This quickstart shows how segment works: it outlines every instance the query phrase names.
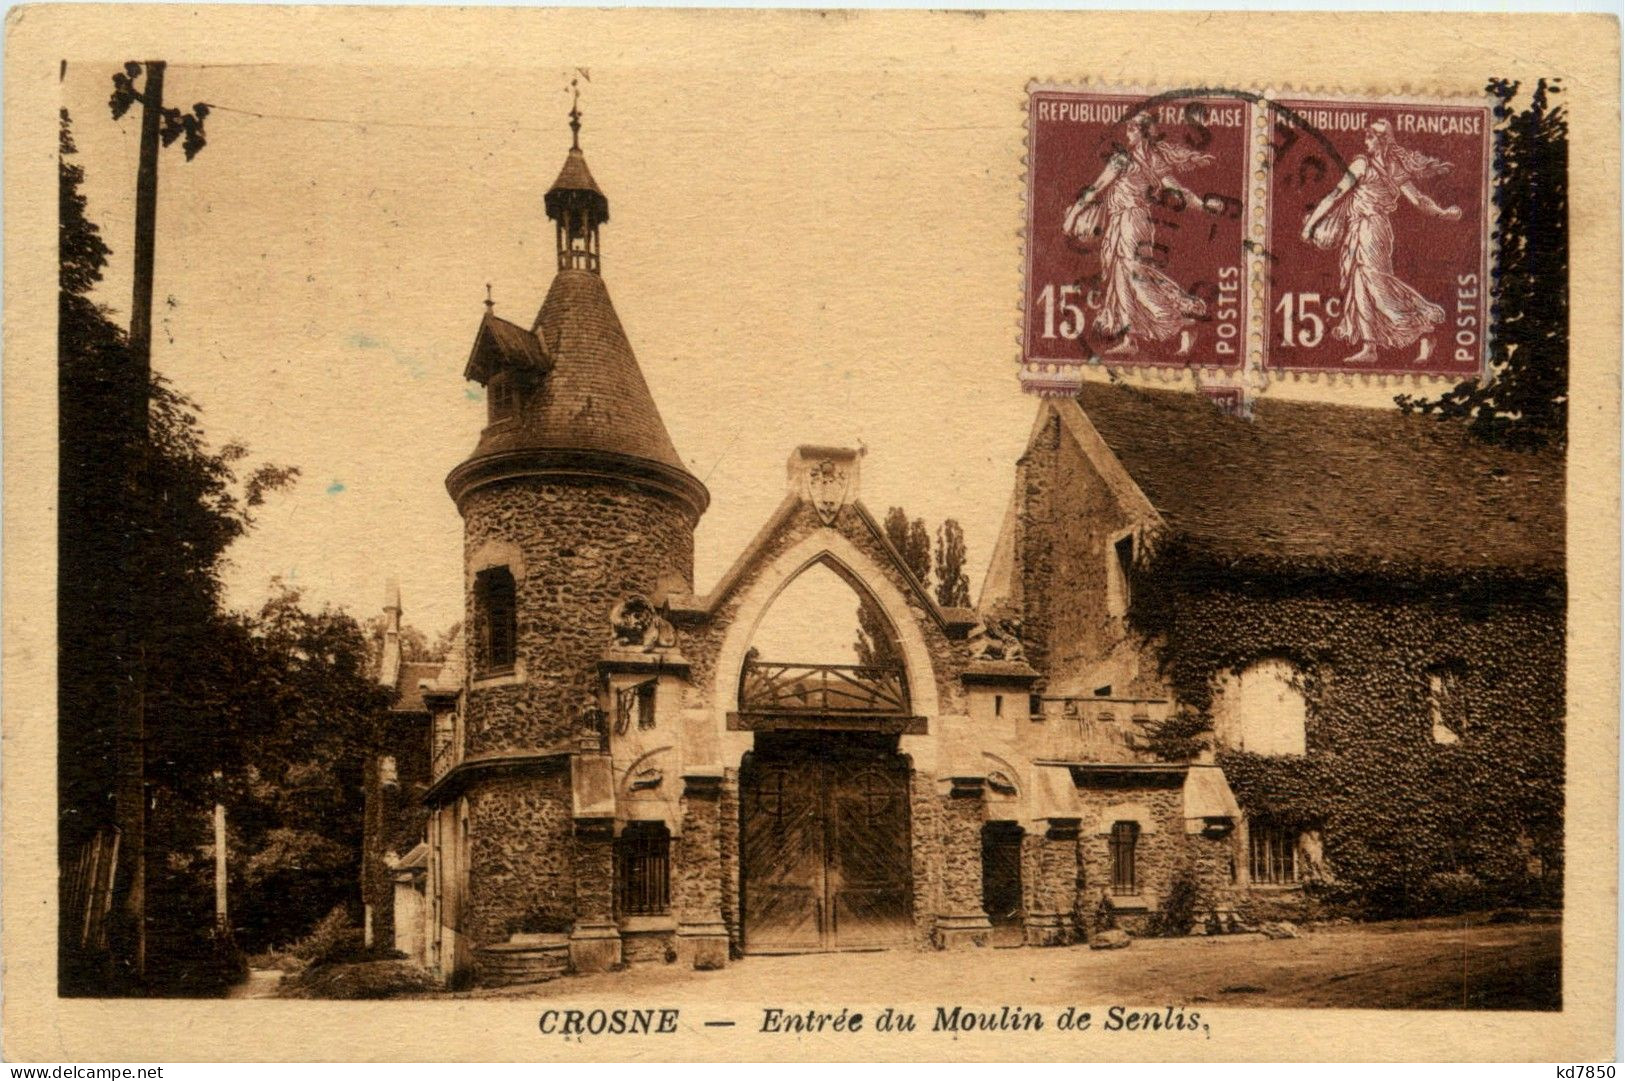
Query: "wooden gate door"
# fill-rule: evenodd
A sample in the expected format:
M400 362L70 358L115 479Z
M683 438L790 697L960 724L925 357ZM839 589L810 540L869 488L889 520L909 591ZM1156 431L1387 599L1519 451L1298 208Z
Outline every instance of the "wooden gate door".
M911 871L906 767L895 754L783 755L757 753L748 760L741 780L744 945L751 952L780 952L882 947L908 943L912 928Z

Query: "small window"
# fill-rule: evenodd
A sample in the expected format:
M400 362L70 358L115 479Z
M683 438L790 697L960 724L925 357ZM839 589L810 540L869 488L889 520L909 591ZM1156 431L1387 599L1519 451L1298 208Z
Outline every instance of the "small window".
M1112 697L1112 685L1105 685L1100 687L1095 688L1093 693L1097 697Z
M517 406L515 387L506 375L498 375L491 380L487 387L488 415L489 422L495 422L512 416Z
M616 733L626 733L635 719L638 729L652 729L655 725L655 711L657 680L652 679L617 691Z
M1003 715L1003 695L994 695L994 713L997 718Z
M451 764L455 749L456 738L454 713L450 711L440 711L434 716L431 752L432 771L437 778Z
M1429 709L1433 742L1443 745L1459 743L1467 734L1467 717L1461 666L1455 663L1433 666L1427 672Z
M516 637L516 604L514 579L506 567L494 567L476 574L475 593L478 658L479 668L483 674L499 674L512 671L515 661Z
M621 916L658 915L669 912L669 833L663 823L635 822L628 824L616 843L617 910Z
M1249 877L1254 884L1292 884L1298 882L1298 866L1297 855L1299 831L1285 828L1266 821L1258 821L1249 824Z
M1110 849L1112 872L1112 893L1117 896L1129 896L1139 894L1136 867L1136 849L1140 828L1138 823L1131 821L1119 821L1113 824L1110 836Z
M1128 534L1113 542L1108 553L1108 608L1111 615L1120 616L1128 612L1131 596L1130 581L1135 555L1135 543L1133 534Z
M1029 716L1041 719L1044 713L1042 699L1040 695L1029 695Z

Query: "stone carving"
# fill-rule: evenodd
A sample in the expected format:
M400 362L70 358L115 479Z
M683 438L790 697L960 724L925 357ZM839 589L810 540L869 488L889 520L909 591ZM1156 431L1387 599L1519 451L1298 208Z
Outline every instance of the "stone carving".
M634 791L651 790L661 786L663 779L663 771L655 767L649 767L635 772L629 782L629 790Z
M845 499L848 482L848 471L829 459L823 459L810 466L807 475L808 497L824 525L831 525Z
M587 694L582 697L577 710L577 734L580 739L607 739L607 716L595 695Z
M995 613L986 616L972 629L969 636L971 659L975 661L994 661L1017 662L1024 661L1024 651L1020 638L1021 627L1019 618L1009 614Z
M1018 790L1015 782L1009 775L1002 771L994 770L987 775L987 783L990 788L999 794L1008 796L1016 794Z
M625 597L613 607L610 615L613 646L621 648L640 649L646 652L676 646L675 628L659 614L647 598L639 594L632 594Z

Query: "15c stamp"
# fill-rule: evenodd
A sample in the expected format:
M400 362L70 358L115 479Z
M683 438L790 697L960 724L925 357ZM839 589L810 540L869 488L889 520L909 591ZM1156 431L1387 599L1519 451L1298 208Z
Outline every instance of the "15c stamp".
M1153 369L1197 369L1252 382L1289 373L1356 373L1471 378L1484 366L1490 323L1491 116L1487 102L1302 95L1273 97L1242 90L1203 88L1135 91L1030 86L1022 381L1039 393L1067 393L1086 363Z
M1269 330L1265 337L1267 367L1277 370L1424 374L1471 379L1483 366L1489 320L1487 217L1489 206L1490 122L1488 104L1446 105L1350 97L1337 99L1282 99L1272 111L1267 290Z
M1250 154L1247 101L1221 95L1116 93L1034 88L1029 101L1030 136L1025 358L1065 369L1098 357L1139 366L1240 368L1243 358L1244 228Z

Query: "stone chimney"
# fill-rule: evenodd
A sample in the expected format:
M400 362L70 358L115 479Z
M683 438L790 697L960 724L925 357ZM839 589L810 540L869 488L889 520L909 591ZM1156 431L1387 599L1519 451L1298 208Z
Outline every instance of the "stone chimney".
M386 585L384 638L379 671L379 683L393 689L397 683L402 657L400 640L402 609L398 579L389 578Z

